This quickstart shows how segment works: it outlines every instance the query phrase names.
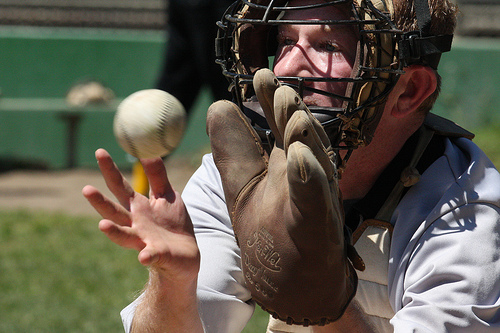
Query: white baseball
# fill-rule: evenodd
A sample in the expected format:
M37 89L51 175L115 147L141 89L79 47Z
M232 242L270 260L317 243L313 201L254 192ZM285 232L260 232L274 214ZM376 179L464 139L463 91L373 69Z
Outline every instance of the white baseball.
M162 157L167 155L173 151L179 144L183 136L186 124L186 113L184 108L180 101L172 95L164 91L156 89L147 89L135 92L123 100L118 107L114 119L114 134L120 146L128 153L138 158L145 158Z

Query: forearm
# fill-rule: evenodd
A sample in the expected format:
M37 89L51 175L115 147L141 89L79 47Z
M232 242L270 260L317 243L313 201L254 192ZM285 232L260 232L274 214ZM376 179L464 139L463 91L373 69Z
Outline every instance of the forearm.
M149 283L145 291L143 300L136 309L132 325L132 332L204 332L197 306L196 287L196 279L182 285L174 284L156 271L151 270Z

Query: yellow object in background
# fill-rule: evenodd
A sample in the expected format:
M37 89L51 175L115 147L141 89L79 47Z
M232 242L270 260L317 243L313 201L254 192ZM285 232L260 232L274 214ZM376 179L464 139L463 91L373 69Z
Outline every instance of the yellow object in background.
M134 162L132 170L132 186L135 191L146 196L150 195L149 194L149 182L146 176L143 168L141 163L138 160Z

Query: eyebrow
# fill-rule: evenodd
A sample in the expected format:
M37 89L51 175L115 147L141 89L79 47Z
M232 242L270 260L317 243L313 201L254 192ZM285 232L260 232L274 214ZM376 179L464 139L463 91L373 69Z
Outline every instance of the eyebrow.
M355 36L359 35L358 34L357 31L353 25L343 24L300 24L296 23L296 24L283 23L278 25L278 30L283 31L287 29L291 29L294 27L292 26L310 25L314 26L317 25L323 27L323 31L330 33L331 32L339 32L342 34L351 33Z

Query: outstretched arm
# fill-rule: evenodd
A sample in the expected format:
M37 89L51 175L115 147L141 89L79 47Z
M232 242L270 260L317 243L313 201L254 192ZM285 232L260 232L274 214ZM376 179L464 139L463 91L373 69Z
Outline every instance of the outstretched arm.
M141 160L150 183L151 190L149 199L135 192L120 172L110 156L105 150L99 149L95 154L102 174L108 187L119 202L114 202L92 186L86 186L81 192L103 218L99 224L99 228L113 242L123 247L135 249L139 252L138 260L150 269L150 278L142 301L137 308L133 322L133 331L148 332L164 331L167 327L169 332L204 332L197 309L196 284L200 261L200 256L189 215L179 194L170 185L163 162L160 158Z

